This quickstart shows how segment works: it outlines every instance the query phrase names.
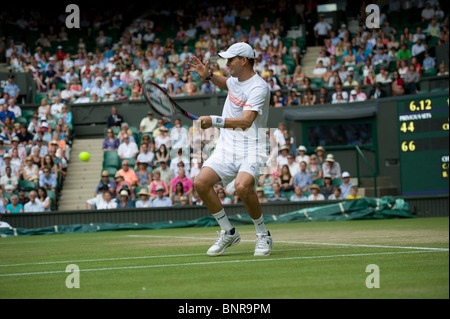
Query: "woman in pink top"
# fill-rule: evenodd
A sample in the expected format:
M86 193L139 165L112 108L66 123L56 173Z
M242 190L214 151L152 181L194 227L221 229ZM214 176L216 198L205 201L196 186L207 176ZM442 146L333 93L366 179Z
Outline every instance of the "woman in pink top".
M160 170L154 170L153 173L153 180L148 186L151 199L153 199L157 197L158 195L156 191L156 188L161 185L163 187L164 191L164 196L168 196L169 194L169 192L164 180L161 180Z

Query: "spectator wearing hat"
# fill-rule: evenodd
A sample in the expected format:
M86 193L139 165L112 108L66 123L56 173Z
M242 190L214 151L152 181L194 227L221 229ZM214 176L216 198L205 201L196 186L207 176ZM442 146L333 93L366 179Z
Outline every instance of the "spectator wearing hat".
M310 162L310 156L306 154L307 150L305 146L304 145L300 145L297 150L298 152L297 156L296 156L295 160L297 163L301 163L303 161L307 163L308 166Z
M317 164L321 166L322 166L325 161L325 153L326 151L324 147L320 146L319 146L317 147L316 147L315 151L314 151L317 157Z
M267 203L268 201L268 200L265 196L264 192L264 188L262 187L257 187L257 190L256 190L258 198L259 203Z
M321 190L319 185L315 184L311 185L310 189L312 193L312 194L308 196L308 201L325 200L325 199L324 195L320 193Z
M20 93L20 88L14 82L15 75L11 74L8 76L8 82L3 88L3 92L4 92L8 93L11 98L16 99L19 97Z
M106 185L113 195L114 198L115 194L116 185L114 181L110 179L110 175L108 171L107 170L103 170L101 174L101 180L97 187L96 186L96 190L94 194L94 197L101 193L102 192L101 190L104 185Z
M349 172L345 171L344 173L343 171L342 177L343 183L339 186L341 191L341 195L343 198L347 198L351 194L350 190L352 186L357 186L352 182L350 180L351 174L350 176Z
M361 102L366 100L368 98L365 98L364 99L365 93L361 92L364 96L360 95L358 95L358 93L356 89L352 89L354 90L351 90L349 100L350 103L357 102Z
M115 192L114 191L115 196L113 195L115 197L117 197L120 192L123 188L130 189L131 189L131 186L129 182L125 181L125 180L122 175L118 172L117 171L114 177L114 181L116 185ZM135 193L131 193L132 198L134 194Z
M163 195L165 191L163 187L164 186L158 185L155 189L157 196L154 200L153 198L152 205L154 207L170 207L172 206L172 202L169 197Z
M333 179L337 178L341 178L341 171L340 164L336 161L335 160L333 154L328 154L326 157L325 162L322 166L323 176L325 176L329 175Z
M116 100L112 97L111 93L112 95L111 91L107 90L105 90L104 99L103 97L102 102L111 102Z
M11 155L9 153L5 153L3 156L3 162L0 168L0 176L5 176L6 174L6 167L10 167L11 169L12 175L13 175L19 179L20 175L20 170L21 168L15 165L12 161Z
M151 197L146 189L142 189L137 193L137 198L138 196L139 200L137 200L135 205L137 209L138 208L148 208L152 207L152 204L149 198Z
M280 168L288 164L288 159L289 147L288 147L285 145L281 147L279 151L280 153L277 158L278 167Z
M169 130L165 126L161 126L160 128L159 126L159 133L160 133L155 139L155 148L158 149L163 143L169 150L172 146L171 145L171 139L169 133L168 135Z
M117 198L116 197L117 207L118 209L129 208L133 208L134 206L133 202L131 199L131 198L129 190L123 189L119 192L119 194Z

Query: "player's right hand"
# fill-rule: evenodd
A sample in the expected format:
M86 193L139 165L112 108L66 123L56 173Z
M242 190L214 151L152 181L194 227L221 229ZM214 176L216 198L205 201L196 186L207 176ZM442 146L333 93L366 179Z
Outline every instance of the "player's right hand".
M201 128L203 129L206 129L212 127L212 120L210 116L200 116L198 120L201 124Z

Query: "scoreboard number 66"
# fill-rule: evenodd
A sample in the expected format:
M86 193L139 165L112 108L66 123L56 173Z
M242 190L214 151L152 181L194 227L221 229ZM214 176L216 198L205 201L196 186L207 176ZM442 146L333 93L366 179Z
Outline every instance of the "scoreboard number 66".
M416 147L413 140L411 141L403 141L401 144L401 150L404 152L408 152L408 151L412 152L415 151Z

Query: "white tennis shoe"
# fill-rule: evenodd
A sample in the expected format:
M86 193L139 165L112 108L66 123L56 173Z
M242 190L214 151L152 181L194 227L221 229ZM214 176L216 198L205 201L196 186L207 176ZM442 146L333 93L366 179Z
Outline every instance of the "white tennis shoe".
M238 232L234 228L229 231L221 230L217 239L215 243L208 249L207 254L210 256L218 256L224 253L224 252L227 248L235 245L239 243L240 241L240 236Z
M254 254L254 256L268 256L271 254L271 250L273 243L272 236L271 238L270 232L267 232L267 234L259 233L257 233L256 244Z

